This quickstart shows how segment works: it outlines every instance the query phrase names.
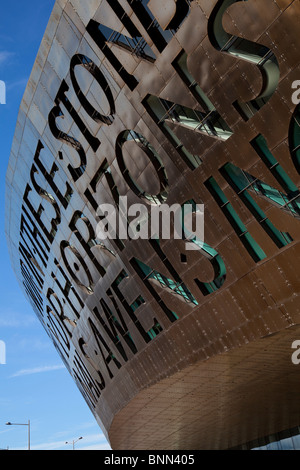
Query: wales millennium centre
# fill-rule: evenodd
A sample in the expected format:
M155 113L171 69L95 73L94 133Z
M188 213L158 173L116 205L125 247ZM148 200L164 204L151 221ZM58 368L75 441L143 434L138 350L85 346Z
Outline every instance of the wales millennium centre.
M300 4L298 0L56 0L20 108L6 178L6 236L13 269L24 293L112 447L117 450L251 449L300 433L300 367L297 350L300 346L299 260L300 216L299 174L300 170ZM198 207L204 207L204 236L165 237L163 233L145 235L148 217L153 209L191 206L191 219L196 219ZM123 214L122 230L112 232L104 207L114 208L114 215ZM175 217L162 211L162 225L175 226ZM133 209L144 206L143 217L138 218ZM124 216L124 200L129 209ZM185 217L179 217L184 230ZM99 237L99 226L105 229Z

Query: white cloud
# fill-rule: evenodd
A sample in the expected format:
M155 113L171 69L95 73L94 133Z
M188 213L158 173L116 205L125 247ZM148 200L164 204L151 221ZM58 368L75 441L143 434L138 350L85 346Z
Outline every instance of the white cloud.
M20 88L25 89L29 80L29 79L27 76L26 78L22 78L13 82L8 82L7 85L7 91L11 92L10 91L16 88Z
M111 448L108 443L106 444L96 444L84 447L82 447L79 449L83 451L96 450L111 450Z
M97 433L97 434L83 435L83 439L79 441L75 444L75 448L78 448L78 450L111 450L111 449L103 434ZM67 440L67 442L72 442L72 440ZM68 447L70 447L70 451L72 449L72 445Z
M38 320L36 316L32 313L33 314L24 314L19 312L15 312L8 310L7 310L0 313L0 327L5 328L19 328L30 327L34 324L38 324Z
M0 51L0 65L5 64L7 61L8 60L13 56L14 56L14 53L7 51Z
M99 433L98 434L94 434L83 436L83 439L75 443L75 450L111 450L111 448L107 442L103 434ZM55 440L38 444L33 444L32 442L31 449L34 450L68 450L72 450L72 438L64 440ZM70 444L66 444L67 441Z
M22 376L29 375L46 372L63 369L65 369L65 366L63 365L55 365L53 366L43 366L35 368L27 369L23 369L18 371L14 374L9 377L18 377Z

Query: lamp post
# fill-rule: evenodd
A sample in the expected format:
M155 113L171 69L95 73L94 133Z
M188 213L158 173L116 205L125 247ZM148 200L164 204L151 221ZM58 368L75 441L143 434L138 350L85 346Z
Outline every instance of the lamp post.
M28 420L28 423L15 423L7 422L6 425L13 425L28 426L28 450L30 450L30 420Z
M72 444L72 447L74 451L75 449L75 443L82 439L83 439L83 437L79 437L78 439L72 441L72 443L70 442L65 442L65 444Z

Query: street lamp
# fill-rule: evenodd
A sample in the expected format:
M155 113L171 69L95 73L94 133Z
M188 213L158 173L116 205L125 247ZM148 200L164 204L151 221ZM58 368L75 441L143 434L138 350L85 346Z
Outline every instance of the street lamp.
M28 423L15 423L7 422L6 425L13 425L28 426L28 450L30 450L30 420L28 420Z
M75 443L82 439L83 439L83 437L79 437L78 439L72 441L72 443L70 442L65 442L65 444L72 444L73 450L75 450Z

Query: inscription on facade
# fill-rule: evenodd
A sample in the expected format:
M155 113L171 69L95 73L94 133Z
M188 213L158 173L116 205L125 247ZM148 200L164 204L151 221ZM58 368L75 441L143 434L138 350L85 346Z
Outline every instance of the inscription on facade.
M198 109L177 103L176 96L155 96L153 91L140 94L145 86L138 72L132 70L130 58L135 58L153 68L161 54L170 47L183 26L196 2L177 1L174 5L175 12L163 29L145 1L130 0L126 2L141 25L141 32L127 10L116 0L106 0L108 5L127 31L114 31L92 18L86 25L86 34L105 64L104 68L79 49L70 60L67 78L61 81L53 105L49 110L47 124L51 138L63 144L57 155L49 152L47 144L41 140L36 141L30 175L23 198L19 250L24 287L36 311L88 402L94 407L106 386L126 363L149 344L165 329L182 318L186 310L160 294L162 290L187 304L192 312L206 298L225 288L228 267L218 249L201 240L201 247L195 255L198 259L198 273L191 282L185 282L184 273L191 258L183 248L171 256L169 250L157 239L143 240L136 250L131 239L97 240L96 229L99 220L98 208L101 203L113 203L119 211L119 198L128 192L150 206L174 199L181 204L192 201L177 194L176 174L192 175L204 167L206 176L209 166L201 148L196 152L189 148L183 135L191 132L210 140L217 154L224 144L235 137L234 129L198 84L189 67L189 55L183 48L167 66L172 68L183 89L182 102L187 103L192 95ZM249 143L249 149L257 154L262 165L276 180L281 190L240 168L239 155L230 155L228 162L217 168L219 176L199 177L199 184L234 231L250 262L258 263L267 258L267 254L234 206L228 194L236 194L242 207L246 208L278 251L292 242L295 234L286 232L272 222L257 201L267 201L293 218L296 230L300 213L300 195L297 187L270 149L264 135L257 133ZM241 63L254 55L258 58L254 65L265 79L257 97L245 103L237 94L231 104L242 119L245 127L267 106L278 87L280 76L275 52L260 44L228 35L222 28L222 18L229 5L240 2L218 0L207 22L210 43L221 55L230 54ZM161 155L137 125L131 129L131 118L120 128L119 111L124 116L113 82L124 83L124 92L131 107L134 102L154 133L165 138ZM137 175L126 163L125 148L129 144L134 153L137 148L151 167L152 181L138 180ZM300 116L299 105L291 118L289 133L289 149L296 176L299 171L299 154L296 143L299 130L295 123ZM102 93L103 109L98 109L80 82L80 73L87 74ZM76 128L80 141L63 127L63 116ZM93 174L87 173L89 158L95 162ZM45 283L45 272L51 273L52 286ZM82 107L78 112L74 100L74 93ZM77 206L77 197L85 201L82 208ZM193 195L193 202L200 205L204 202ZM91 348L91 337L98 350ZM232 193L223 190L227 183ZM97 133L93 132L94 124L98 124ZM210 278L201 272L211 271ZM142 29L148 31L145 39ZM81 322L86 327L79 329Z

